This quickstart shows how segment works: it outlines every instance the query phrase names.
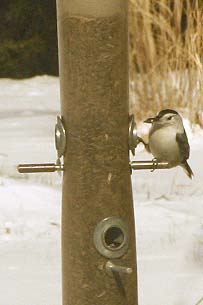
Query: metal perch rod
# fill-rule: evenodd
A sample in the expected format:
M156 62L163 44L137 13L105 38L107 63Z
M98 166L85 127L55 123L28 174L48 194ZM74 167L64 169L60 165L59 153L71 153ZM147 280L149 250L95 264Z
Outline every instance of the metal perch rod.
M131 169L134 170L150 170L163 169L167 169L171 168L170 164L167 162L159 162L155 160L151 160L149 161L134 161L130 162Z
M58 165L54 163L48 163L46 164L19 164L17 168L19 173L35 173L46 172L50 172L63 171L64 170L64 166L62 165Z
M17 168L19 173L31 173L50 172L62 171L64 170L64 166L62 163L61 165L53 163L48 163L44 164L19 164ZM150 170L163 169L167 169L171 168L170 164L167 162L159 162L155 160L151 160L149 161L134 161L130 162L130 166L132 170Z

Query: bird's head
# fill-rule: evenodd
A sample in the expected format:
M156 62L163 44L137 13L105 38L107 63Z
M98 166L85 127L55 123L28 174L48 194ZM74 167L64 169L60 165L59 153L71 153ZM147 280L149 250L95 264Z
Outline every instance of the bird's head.
M177 125L181 124L182 126L182 119L180 115L179 115L177 111L170 109L165 109L161 111L154 117L151 117L144 121L146 123L150 123L154 125L162 125L164 126Z

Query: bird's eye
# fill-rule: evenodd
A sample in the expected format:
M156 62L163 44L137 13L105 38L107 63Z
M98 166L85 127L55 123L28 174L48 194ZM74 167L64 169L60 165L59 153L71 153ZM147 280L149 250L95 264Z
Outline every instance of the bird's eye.
M166 119L169 120L170 120L174 117L172 116L170 116Z

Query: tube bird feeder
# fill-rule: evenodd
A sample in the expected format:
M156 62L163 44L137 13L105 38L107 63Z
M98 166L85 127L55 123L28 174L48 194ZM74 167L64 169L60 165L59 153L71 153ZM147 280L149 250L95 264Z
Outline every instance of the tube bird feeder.
M62 218L62 273L63 305L138 305L137 284L137 270L134 213L131 184L131 170L171 168L168 163L155 161L134 161L129 164L129 149L134 154L139 139L136 132L136 124L133 116L129 116L129 98L128 94L129 84L128 59L128 0L57 0L57 8L61 102L61 117L57 117L57 122L55 130L55 139L58 158L56 163L34 164L22 164L18 166L18 171L22 173L30 173L63 171Z
M119 305L124 304L133 305L137 304L137 281L133 205L129 165L128 132L129 117L128 92L129 81L128 68L128 0L57 0L60 75L62 116L67 136L67 145L64 160L64 168L62 206L62 245L63 285L63 305L100 305Z

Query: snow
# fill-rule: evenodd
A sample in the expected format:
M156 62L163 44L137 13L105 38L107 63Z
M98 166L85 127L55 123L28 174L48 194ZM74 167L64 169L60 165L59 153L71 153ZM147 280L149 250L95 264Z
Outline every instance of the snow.
M59 93L59 78L44 76L20 81L5 79L0 79L0 117L1 121L0 136L1 141L0 154L0 251L1 255L0 274L0 305L61 305L61 261L60 244L61 178L56 174L19 175L16 170L17 163L53 162L56 158L54 142L54 128L56 117L60 112ZM190 181L181 168L151 172L147 171L133 172L132 178L136 219L137 251L138 256L139 305L196 305L203 296L203 195L201 158L203 149L203 131L198 127L191 128L188 121L184 120L185 127L191 144L191 157L189 162L195 174L194 180ZM152 158L140 146L134 159L139 160ZM139 125L139 133L146 133L148 129L143 125ZM202 299L198 305L203 305Z
M184 119L184 124L188 135L191 146L191 157L189 162L195 174L194 180L190 181L181 168L151 172L145 171L133 172L133 185L136 219L138 262L140 304L163 304L167 305L172 304L183 305L196 304L203 296L203 279L202 275L203 261L203 189L202 185L203 173L201 169L201 155L203 148L203 133L201 129L195 126L193 133L188 121ZM139 148L138 153L135 159L149 159L150 155ZM142 126L140 126L140 132L144 132Z
M60 113L59 92L59 82L58 78L44 76L20 81L4 79L0 79L0 137L1 141L0 154L0 249L1 256L0 273L0 305L40 305L44 304L55 305L61 304L61 264L60 241L60 224L61 178L56 174L19 175L16 170L16 164L21 163L50 162L55 161L56 155L54 141L54 131L56 116Z

